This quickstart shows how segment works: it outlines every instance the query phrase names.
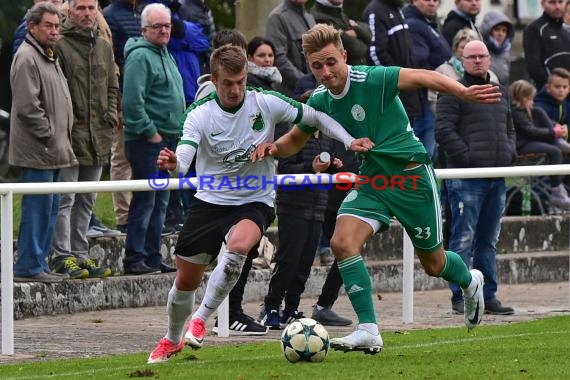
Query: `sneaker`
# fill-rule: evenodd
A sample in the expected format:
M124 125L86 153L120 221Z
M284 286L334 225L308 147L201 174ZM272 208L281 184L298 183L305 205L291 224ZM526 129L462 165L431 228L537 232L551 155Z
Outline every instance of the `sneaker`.
M468 288L464 290L464 309L465 323L469 330L473 329L480 323L484 313L485 307L485 303L483 294L484 276L478 269L472 269L470 272L472 276L472 281Z
M139 275L152 274L156 274L160 273L160 269L158 268L152 268L148 266L143 262L145 261L139 261L124 267L124 274L127 275Z
M86 237L89 238L99 238L104 236L103 232L100 231L95 229L92 225L88 230L86 234Z
M510 315L514 314L514 309L511 307L503 306L500 301L496 298L492 298L494 299L485 300L485 313L489 314L500 315Z
M90 225L89 228L91 230L97 231L103 234L103 236L112 237L121 236L122 234L123 233L117 230L111 229L104 225L100 220L95 217Z
M374 355L380 352L383 347L383 341L380 334L374 335L366 330L358 328L357 330L345 337L339 338L334 338L330 340L330 346L331 348L345 352L352 351L362 351L366 354Z
M316 304L313 308L313 311L311 317L313 319L325 326L347 326L353 323L350 319L341 316L334 312L331 307L325 307L320 310L319 311Z
M242 313L235 317L230 317L229 330L230 335L249 336L255 336L266 335L268 331L268 328L258 323L251 317ZM216 318L215 324L212 331L217 334L218 332L218 319Z
M262 324L272 330L278 330L281 328L280 324L280 320L279 311L277 310L270 310L267 314L267 311L261 322Z
M160 340L158 344L155 348L151 353L148 359L147 364L152 364L166 362L172 356L180 352L184 347L184 342L181 341L179 344L176 344L165 337Z
M318 255L321 267L322 266L330 266L334 263L335 257L330 247L323 247L318 250Z
M52 283L57 283L62 281L66 278L64 276L60 276L52 273L45 272L41 272L35 275L27 276L21 276L15 275L13 279L15 283L16 282L31 282Z
M54 267L55 272L63 274L68 274L70 279L84 279L89 277L89 271L79 266L76 257L68 257L59 261Z
M203 343L206 331L206 323L201 319L196 317L192 318L188 325L186 333L184 339L185 344L193 349L197 349L201 348Z
M163 237L171 235L177 233L177 231L174 226L173 226L167 225L169 226L164 226L162 230L161 235Z
M553 206L564 209L568 209L570 206L570 199L566 190L563 184L558 185L558 186L551 188L550 202Z
M99 267L95 261L91 259L86 259L79 263L79 267L83 268L88 270L90 279L91 278L104 278L110 276L112 272L110 268Z
M305 317L303 313L296 310L290 311L285 309L285 311L284 309L280 318L280 327L283 328L294 321Z
M462 300L454 304L452 304L452 312L453 314L462 315L464 314L464 301Z

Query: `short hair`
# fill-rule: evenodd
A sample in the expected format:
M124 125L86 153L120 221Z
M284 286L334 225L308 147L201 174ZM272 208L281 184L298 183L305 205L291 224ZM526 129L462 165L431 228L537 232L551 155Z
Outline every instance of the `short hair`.
M560 67L556 67L550 71L550 73L548 77L548 83L552 82L551 81L551 78L555 76L568 80L570 84L570 71L564 68Z
M45 13L53 14L57 15L61 21L62 16L59 10L55 5L50 2L46 1L42 1L35 4L29 11L25 16L26 24L32 24L36 25L40 23Z
M473 40L480 40L479 36L474 30L466 28L463 28L458 31L455 35L452 40L452 53L456 52L460 44L460 43L464 41L469 42Z
M276 50L274 45L273 42L266 38L258 36L256 36L251 39L248 44L247 47L246 51L248 56L253 56L258 48L262 45L266 45L270 46L273 51L274 55L276 52Z
M319 51L331 43L343 53L344 49L341 38L341 32L330 25L326 24L316 24L309 30L302 35L302 48L305 55L306 56L315 52Z
M524 99L530 97L534 97L536 93L536 87L529 82L525 80L518 80L514 82L509 86L509 96L512 103L513 104L518 107L524 107L523 103Z
M225 45L229 45L241 47L245 51L247 48L247 41L245 37L239 30L235 29L224 29L217 32L214 37L212 44L213 48L216 49L221 47Z
M68 3L70 9L73 5L74 4L75 4L77 0L69 0L67 1ZM95 0L95 4L97 8L98 6L98 0Z
M243 49L241 47L230 45L225 45L213 51L210 58L210 63L211 75L216 76L219 74L221 66L230 73L235 74L240 73L243 69L247 67L247 59Z
M141 14L141 25L143 28L148 26L148 18L150 13L154 11L162 11L166 13L170 16L171 16L171 10L163 4L159 3L152 3L145 6Z

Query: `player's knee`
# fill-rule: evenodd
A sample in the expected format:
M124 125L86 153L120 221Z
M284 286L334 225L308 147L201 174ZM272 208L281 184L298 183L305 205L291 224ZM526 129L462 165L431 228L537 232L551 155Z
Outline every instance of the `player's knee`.
M423 267L426 274L433 277L439 277L444 268L445 262L443 248L441 248L434 252L429 252L423 251L416 249L416 253Z
M350 240L340 237L333 237L330 242L331 248L337 259L342 259L356 255L359 252L355 249L354 244L352 244Z

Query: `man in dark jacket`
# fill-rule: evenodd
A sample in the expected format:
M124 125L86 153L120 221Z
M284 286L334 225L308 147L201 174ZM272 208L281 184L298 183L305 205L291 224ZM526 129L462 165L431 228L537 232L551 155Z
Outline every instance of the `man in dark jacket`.
M483 290L485 301L485 311L494 314L509 315L514 313L513 309L502 305L496 297L497 287L496 264L496 244L500 231L500 220L505 207L505 178L493 178L491 179L460 179L446 180L446 185L452 217L452 223L449 249L458 253L466 264L473 258L473 268L480 270L486 279ZM504 87L500 86L503 95L499 104L479 104L463 101L451 95L441 95L437 103L436 139L446 156L448 167L455 168L495 167L510 166L516 158L515 133L510 110L508 95ZM490 54L482 41L471 41L464 48L462 62L465 69L464 77L459 81L467 87L489 83ZM452 311L463 314L464 302L460 287L456 284L450 283L452 294Z
M476 17L479 13L481 8L481 0L455 0L456 8L449 12L444 22L442 29L442 33L451 47L452 43L452 40L459 30L466 28L473 30L478 34L480 39L482 40L482 36L476 24Z
M419 68L433 70L448 60L451 56L451 49L449 45L442 35L438 32L438 24L436 18L439 1L423 0L413 0L411 5L404 8L403 12L406 22L413 37L413 50ZM415 118L411 121L414 132L423 144L433 160L437 155L437 149L435 139L435 116L431 109L427 96L427 89L422 89L422 107L423 115Z
M539 91L546 84L548 76L552 69L560 67L570 70L570 33L563 28L563 20L565 4L565 0L542 0L541 5L544 10L543 15L531 23L525 28L523 35L523 46L525 54L527 70Z
M418 68L417 63L414 56L412 36L400 10L404 4L403 0L372 0L364 10L362 20L367 22L372 33L372 38L369 52L369 56L373 64L377 66L398 66L408 68ZM423 114L422 109L421 94L419 90L413 90L409 91L401 91L399 95L403 103L408 118L412 119Z

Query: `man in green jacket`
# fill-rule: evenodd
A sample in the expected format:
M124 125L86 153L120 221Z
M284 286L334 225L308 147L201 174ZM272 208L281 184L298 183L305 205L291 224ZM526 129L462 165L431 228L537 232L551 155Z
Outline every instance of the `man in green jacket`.
M97 11L97 0L69 0L69 16L63 23L61 29L62 38L56 43L56 52L67 80L73 105L74 121L72 131L72 148L80 164L60 170L59 180L63 182L88 181L99 181L103 166L108 165L113 132L113 128L117 125L117 112L118 80L114 64L112 46L101 37L96 21ZM59 273L68 273L71 278L104 277L111 275L111 269L99 267L89 256L89 245L86 234L97 193L84 193L80 194L62 194L52 248L52 267Z
M131 165L133 179L149 179L159 171L156 162L159 152L164 148L175 149L179 130L179 123L184 112L185 104L182 79L173 58L166 48L170 38L171 24L170 10L162 4L154 3L146 6L141 15L142 37L130 38L125 45L125 58L122 103L126 156ZM125 273L137 275L158 272L172 272L176 269L161 261L161 237L168 201L168 191L150 192L133 192L128 217L124 267Z

